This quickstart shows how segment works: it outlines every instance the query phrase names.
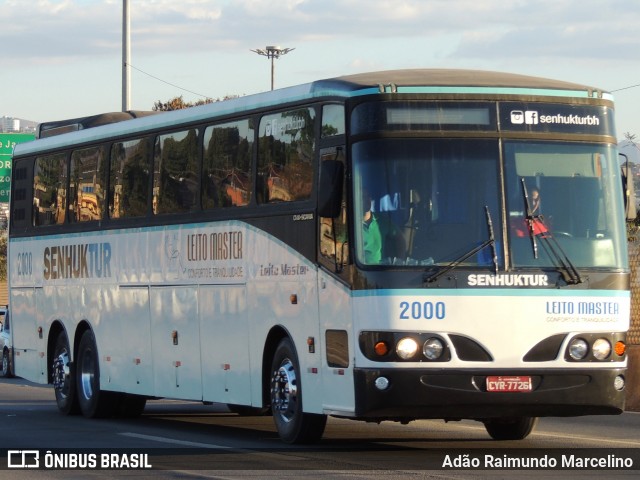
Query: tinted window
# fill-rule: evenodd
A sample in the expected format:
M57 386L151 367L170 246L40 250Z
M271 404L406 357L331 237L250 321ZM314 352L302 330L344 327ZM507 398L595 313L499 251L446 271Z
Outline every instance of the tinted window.
M262 203L297 201L310 198L312 186L313 172L313 161L315 149L315 113L313 109L304 108L296 110L265 116L260 120L259 137L258 170L258 183L257 187L258 201Z
M251 161L254 138L254 130L249 120L242 121L209 127L205 130L202 187L202 198L203 208L208 209L222 207L247 205L251 199L252 183Z
M344 106L342 105L332 104L323 106L321 134L322 138L345 134L345 119Z
M33 202L34 214L33 216L35 225L52 225L64 223L65 219L67 196L66 183L67 185L67 158L66 154L62 153L36 158L34 172L34 198Z
M102 219L105 199L105 149L101 147L93 147L88 149L77 150L72 153L70 167L70 189L69 193L70 203L70 222L82 222Z
M355 143L353 147L353 180L355 211L355 243L358 262L370 265L402 265L413 266L448 265L487 240L488 230L486 210L488 206L493 223L500 224L498 173L499 144L496 140L464 139L380 139ZM462 264L491 266L493 262L488 248L466 259Z
M576 267L600 267L627 268L624 217L619 214L623 211L620 172L615 146L556 142L513 142L505 142L505 161L507 204L513 264L519 267L561 267L569 262ZM565 254L569 261L562 258Z
M186 212L195 208L197 203L198 181L198 133L196 128L184 131L159 136L156 141L154 161L153 210L156 214Z
M111 218L118 218L137 217L146 215L149 189L149 142L146 138L113 144L111 155L109 191L109 209Z

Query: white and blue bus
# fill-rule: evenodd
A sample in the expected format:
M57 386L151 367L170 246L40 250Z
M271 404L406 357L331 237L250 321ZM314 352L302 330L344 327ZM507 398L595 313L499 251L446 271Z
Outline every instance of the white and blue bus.
M351 75L158 115L116 114L41 125L39 140L17 146L13 157L9 265L16 374L34 382L54 385L59 411L93 417L140 415L148 398L169 398L222 403L239 413L271 411L279 437L292 444L320 439L329 415L367 421L433 419L481 421L493 439L523 439L533 430L537 417L618 414L624 410L626 358L624 337L629 326L630 302L622 181L616 145L612 96L596 88L534 77L478 71L408 70Z

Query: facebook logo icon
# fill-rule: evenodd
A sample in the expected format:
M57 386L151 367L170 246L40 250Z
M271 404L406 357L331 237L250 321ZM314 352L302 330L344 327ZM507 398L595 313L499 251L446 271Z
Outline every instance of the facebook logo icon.
M525 123L529 125L534 125L538 124L538 112L536 111L526 111L525 114Z

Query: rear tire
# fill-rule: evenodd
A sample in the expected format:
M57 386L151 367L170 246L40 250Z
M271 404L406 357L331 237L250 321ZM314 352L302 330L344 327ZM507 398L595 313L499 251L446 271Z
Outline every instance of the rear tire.
M2 376L5 378L9 378L13 377L12 366L11 360L9 355L9 351L5 349L3 352L2 359Z
M484 424L487 431L494 440L521 440L527 437L534 429L538 421L538 417L519 417L517 418L495 419L485 421Z
M78 414L80 411L77 398L75 372L73 364L71 362L71 353L68 339L66 333L63 331L58 334L54 348L52 363L52 384L53 382L57 407L60 412L66 415Z
M292 444L311 443L317 442L321 438L326 425L327 415L303 413L303 398L299 364L294 346L289 338L284 338L277 347L272 363L270 386L271 406L274 422L280 438L286 443Z
M75 370L78 402L83 415L88 418L105 418L113 415L115 409L118 404L118 394L111 392L100 390L100 382L99 359L97 348L94 335L90 329L83 333L79 344Z

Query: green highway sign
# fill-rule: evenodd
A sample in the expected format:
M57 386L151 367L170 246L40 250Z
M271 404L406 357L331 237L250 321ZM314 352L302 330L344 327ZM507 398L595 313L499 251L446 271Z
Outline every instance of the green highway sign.
M11 161L14 148L17 143L27 142L35 139L35 134L11 133L0 133L0 203L5 203L9 201L10 191L11 169Z

